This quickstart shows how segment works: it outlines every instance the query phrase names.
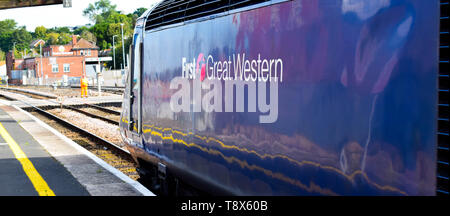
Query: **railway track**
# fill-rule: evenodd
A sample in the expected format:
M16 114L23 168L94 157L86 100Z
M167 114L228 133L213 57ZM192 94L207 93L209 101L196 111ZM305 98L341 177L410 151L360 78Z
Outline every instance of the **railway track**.
M120 112L115 110L108 109L99 105L89 104L86 103L81 105L69 105L59 104L59 103L46 99L54 99L54 97L40 94L38 94L26 91L22 91L14 89L5 89L7 90L16 93L21 94L25 96L33 98L47 101L55 104L55 106L59 106L62 108L69 109L83 114L90 117L102 120L104 121L118 126L119 124ZM84 110L83 109L83 108L87 108L86 107L98 110L100 115ZM13 99L8 97L2 96L8 100L12 100ZM50 108L56 108L54 107L47 107Z
M93 104L85 104L86 106L97 109L104 112L112 114L119 115L120 117L121 112L114 110L110 109L100 106Z
M80 113L93 118L99 119L101 120L117 126L119 125L119 121L118 120L120 117L120 112L117 112L113 110L109 110L105 108L98 106L93 106L89 104L78 105L84 107L90 107L95 109L101 112L110 114L105 117L105 115L100 115L92 113L94 112L89 112L87 111L72 105L62 105L63 108L69 109ZM111 117L111 116L111 112L113 116L112 117L117 117L117 119L113 119L107 117Z
M58 104L57 102L50 101L56 104L53 106L38 107L23 101L1 95L8 100L16 100L28 105L30 107L24 109L37 117L62 133L106 162L130 177L135 180L138 180L139 176L136 170L137 166L130 154L128 150L114 143L72 123L69 121L49 112L47 110L58 108L69 109L90 117L99 119L117 126L119 121L114 121L105 117L82 110L84 108L95 109L99 111L120 117L120 112L96 105L87 104L75 105L71 106ZM115 104L106 104L109 105L117 105ZM44 100L49 101L51 100L41 99Z
M51 113L37 107L24 109L59 131L63 134L71 139L78 144L94 154L109 164L122 172L134 180L138 180L139 176L136 170L137 165L135 163L128 150L121 147L76 125Z
M15 93L19 94L36 99L55 99L55 97L48 96L39 94L35 94L30 92L17 90L18 89L5 89L5 90Z
M118 150L118 152L129 154L128 150L125 149L111 142L107 141L107 140L96 135L82 128L75 125L70 122L59 117L51 113L39 108L35 106L30 105L31 107L32 108L27 108L24 110L30 111L34 111L43 115L50 119L54 120L61 124L78 132L93 139L98 142L107 146L109 146L113 147Z

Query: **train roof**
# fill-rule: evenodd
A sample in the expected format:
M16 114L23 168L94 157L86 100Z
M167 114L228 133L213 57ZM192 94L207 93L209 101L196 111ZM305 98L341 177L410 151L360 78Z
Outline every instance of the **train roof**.
M242 8L254 8L252 6L259 6L278 2L282 2L282 0L218 0L211 1L197 0L163 0L147 11L145 14L146 19L145 24L145 30L151 30L175 24L183 23L190 20L195 20L199 18L213 18L217 16L226 15L231 11Z

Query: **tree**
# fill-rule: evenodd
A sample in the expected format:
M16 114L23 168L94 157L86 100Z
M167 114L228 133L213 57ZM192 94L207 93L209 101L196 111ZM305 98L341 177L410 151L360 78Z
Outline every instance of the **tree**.
M134 25L135 27L136 21L147 9L142 7L137 9L131 14L126 15L133 21L131 23L133 27Z
M58 40L58 44L60 45L64 45L69 43L69 41L70 43L72 39L71 34L63 32L61 33L60 34Z
M7 32L11 32L15 30L17 25L17 24L14 20L10 19L6 19L2 21L0 21L0 34Z
M107 41L108 37L108 32L109 24L107 23L102 23L94 25L91 29L91 31L95 36L97 40L97 44L102 45L103 43L103 41ZM102 48L104 47L99 47Z
M77 35L81 35L83 31L89 31L89 28L85 27L87 26L84 26L77 28L72 32Z
M121 40L118 44L116 42L116 63L117 68L120 68L120 65L123 64L123 52ZM124 44L125 52L125 58L128 58L127 57L127 53L129 52L129 48L131 44L133 38L129 37L123 41L126 43ZM127 64L127 60L125 59L125 64ZM111 64L110 67L112 64L112 62L109 63Z
M3 52L0 48L0 61L4 61L5 59L5 52Z
M3 50L7 51L12 50L13 45L12 38L12 30L11 32L7 31L9 32L4 32L0 33L0 49Z
M14 20L10 19L5 19L7 20L0 21L0 49L6 51L7 51L11 50L13 45L12 36L13 32L16 30L16 26L17 24Z
M64 33L70 34L71 32L69 28L67 27L58 27L57 29L56 27L56 32L61 33L59 34Z
M92 42L96 43L97 41L97 39L94 34L87 30L85 30L81 32L80 37L85 39L91 42Z
M70 29L67 27L54 27L52 28L47 30L47 32L53 32L61 34L62 33L71 33Z
M121 24L123 24L123 33L125 44L125 53L128 53L128 48L132 41L132 36L136 19L145 12L146 8L139 8L134 12L126 15L121 13L120 11L116 11L116 5L112 5L109 0L99 0L93 4L89 4L88 8L83 11L83 15L88 17L91 21L95 23L89 30L95 37L97 42L96 44L102 49L110 49L113 43L113 36L116 35L119 37L115 38L116 54L116 62L122 61L122 29ZM109 62L110 66L113 62ZM119 67L120 63L116 66Z
M142 7L137 9L132 13L138 18L148 9Z
M50 45L57 45L58 43L59 37L60 37L59 33L54 32L50 32L49 34L48 32L46 39L47 37L47 44Z
M83 15L88 17L92 22L97 23L101 22L108 18L112 13L118 13L115 11L117 6L116 5L112 5L110 1L108 0L100 0L96 2L95 1L94 5L90 3L88 7L83 11Z
M39 39L44 39L46 37L47 29L43 26L39 26L35 28L35 37Z
M22 26L14 31L12 34L12 42L16 42L16 49L23 50L28 50L29 48L29 46L32 40L32 35L26 30L24 26Z
M108 47L108 44L105 40L102 42L101 49L105 50L103 49L105 49L109 48L110 44Z

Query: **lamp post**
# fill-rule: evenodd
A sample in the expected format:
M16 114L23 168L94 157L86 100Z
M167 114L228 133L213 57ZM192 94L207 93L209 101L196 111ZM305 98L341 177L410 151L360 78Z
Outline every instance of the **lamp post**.
M44 77L43 67L42 52L42 44L40 41L40 56L41 64L40 62L41 71L40 69L41 73L41 80L39 84L40 85L44 84L43 83L43 75Z
M121 23L120 25L121 25L122 40L122 49L123 53L122 51L123 55L123 66L125 70L125 53L124 44L123 29L123 25L125 24Z
M114 35L113 38L113 55L114 69L116 69L115 56L115 42L114 38L118 36L116 35Z

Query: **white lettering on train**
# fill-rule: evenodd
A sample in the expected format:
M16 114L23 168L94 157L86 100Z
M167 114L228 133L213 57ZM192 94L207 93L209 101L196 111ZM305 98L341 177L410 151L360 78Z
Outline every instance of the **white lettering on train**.
M272 123L277 121L278 117L278 83L283 82L283 63L282 59L262 59L259 53L257 59L246 59L246 54L233 54L233 57L229 56L228 60L220 61L214 61L213 55L208 55L205 62L204 54L200 53L197 59L193 58L192 62L188 62L187 58L182 58L182 74L171 80L170 89L176 90L171 98L170 105L173 112L245 112L245 89L247 89L247 112L257 112L257 108L260 113L265 113L265 115L261 114L259 118L259 123Z

